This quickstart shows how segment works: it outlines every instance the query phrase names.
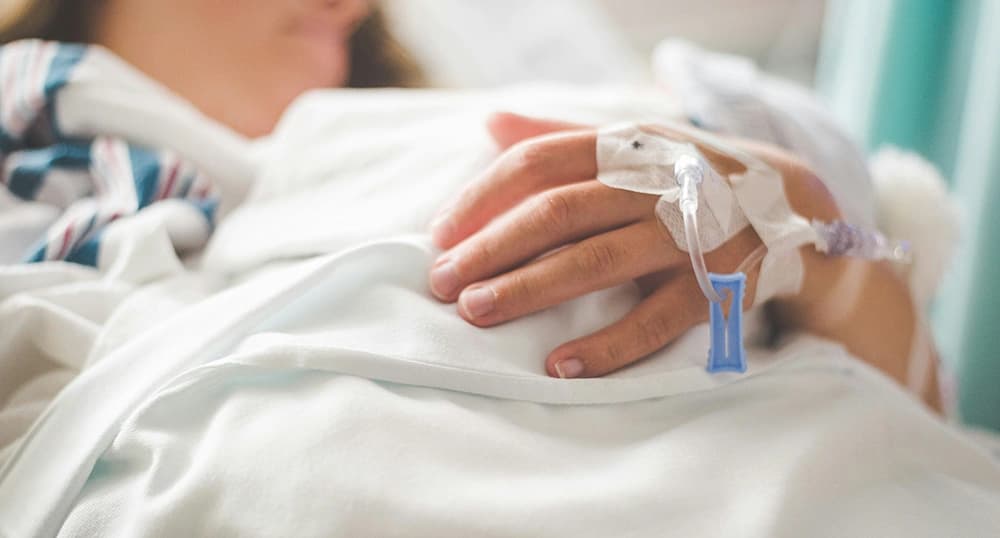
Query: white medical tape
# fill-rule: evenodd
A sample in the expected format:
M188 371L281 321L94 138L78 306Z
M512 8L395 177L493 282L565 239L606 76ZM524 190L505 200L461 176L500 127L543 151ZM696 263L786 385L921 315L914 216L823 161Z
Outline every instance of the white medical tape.
M677 203L681 189L673 174L673 165L681 155L695 155L706 164L704 178L699 189L698 223L699 241L705 253L716 249L748 225L754 229L768 250L762 262L754 303L761 303L777 295L798 293L802 284L803 268L797 247L816 241L817 234L808 221L795 213L788 203L780 174L762 161L732 147L713 136L681 124L665 123L665 127L687 139L681 141L658 130L656 126L631 123L607 127L598 131L596 151L599 181L610 187L660 196L655 211L680 250L687 251L682 214ZM723 176L713 169L693 142L740 162L744 171Z

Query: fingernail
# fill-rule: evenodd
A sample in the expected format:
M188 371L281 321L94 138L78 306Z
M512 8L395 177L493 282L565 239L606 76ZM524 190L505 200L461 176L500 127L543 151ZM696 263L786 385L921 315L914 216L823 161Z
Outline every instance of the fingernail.
M446 298L451 296L459 287L460 281L452 262L447 262L442 265L432 270L430 276L430 286L433 293L440 298Z
M460 302L467 313L473 317L480 317L490 313L494 310L496 299L494 291L488 287L484 287L469 290L463 293L460 298Z
M446 212L435 218L431 225L430 232L432 240L439 248L444 248L445 242L451 234L452 230L452 225L449 213Z
M559 376L561 378L565 379L578 377L583 373L584 365L580 359L574 358L567 358L559 361L555 363L554 368Z

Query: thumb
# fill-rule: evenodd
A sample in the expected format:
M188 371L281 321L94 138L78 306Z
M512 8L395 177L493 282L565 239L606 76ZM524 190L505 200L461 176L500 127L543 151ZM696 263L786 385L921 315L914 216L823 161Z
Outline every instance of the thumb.
M586 126L567 122L528 117L508 112L499 112L492 115L487 121L487 127L494 140L499 146L501 150L506 149L522 140L555 132L586 128Z

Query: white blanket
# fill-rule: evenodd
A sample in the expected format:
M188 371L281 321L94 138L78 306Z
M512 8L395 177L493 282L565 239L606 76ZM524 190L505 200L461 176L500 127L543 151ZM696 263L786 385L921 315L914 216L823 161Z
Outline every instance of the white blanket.
M938 420L890 381L831 343L800 335L776 350L750 346L747 375L709 375L704 369L707 334L699 327L644 362L603 379L561 380L545 377L542 360L552 347L620 318L638 299L631 285L607 290L493 329L475 329L428 295L425 276L434 254L422 232L435 208L495 156L482 126L488 111L501 108L594 123L676 116L677 108L663 97L615 91L568 92L556 89L525 88L488 94L369 92L318 92L297 102L277 132L255 193L221 225L196 272L176 264L150 272L148 260L171 255L151 223L143 251L122 258L119 280L65 266L2 269L0 327L20 349L66 367L39 392L82 369L7 457L0 475L0 536L160 536L992 536L1000 529L1000 468L982 450ZM19 379L42 379L5 349L0 359L24 366ZM35 395L15 382L5 394ZM31 317L14 312L27 303L37 310Z

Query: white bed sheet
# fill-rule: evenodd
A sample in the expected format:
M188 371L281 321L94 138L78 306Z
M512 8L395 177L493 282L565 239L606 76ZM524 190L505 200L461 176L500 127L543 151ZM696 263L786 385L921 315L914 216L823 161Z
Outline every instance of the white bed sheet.
M829 342L803 336L774 351L751 346L749 374L712 376L704 372L705 328L695 329L660 354L604 379L564 381L545 377L541 363L548 349L618 318L638 299L631 285L607 290L501 327L482 331L470 326L427 294L425 275L435 253L421 233L443 198L495 156L481 123L495 107L595 123L675 116L676 106L660 97L618 91L523 88L487 94L318 92L301 100L284 119L256 192L220 226L198 272L172 265L161 274L126 270L145 279L114 282L72 267L3 268L5 296L14 301L28 289L51 309L18 338L53 361L90 350L82 373L62 392L0 470L0 533L12 536L175 535L661 536L666 533L699 536L991 536L1000 528L1000 469L985 451L936 418L890 381ZM167 243L146 243L163 247L130 260L139 267L172 254ZM67 340L55 321L80 320L77 340ZM72 304L105 306L68 316Z

